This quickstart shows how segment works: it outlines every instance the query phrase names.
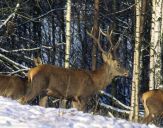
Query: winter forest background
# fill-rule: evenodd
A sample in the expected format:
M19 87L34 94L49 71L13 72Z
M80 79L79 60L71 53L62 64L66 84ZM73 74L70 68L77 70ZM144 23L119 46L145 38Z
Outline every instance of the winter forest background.
M93 30L95 36L97 35L100 27L103 31L112 30L112 40L115 46L118 41L119 45L116 54L122 65L129 70L129 77L119 77L113 80L112 84L108 86L105 90L93 98L88 106L90 106L89 112L102 115L118 117L137 121L137 120L142 118L141 113L144 110L138 95L150 89L159 88L163 87L163 80L162 76L163 72L163 51L162 35L163 33L163 22L162 18L163 14L162 0L0 0L0 73L7 75L15 75L25 76L30 67L34 67L33 59L39 56L44 64L51 64L63 67L67 64L69 68L77 68L89 70L93 70L99 67L103 62L101 58L101 53L90 37L86 32ZM102 36L100 42L103 48L107 51L109 48L108 41ZM56 105L53 98L49 98L50 105L56 107ZM65 61L65 55L69 57L69 61ZM37 99L31 103L33 104L37 104ZM70 23L70 31L66 31ZM66 18L70 17L69 20ZM139 117L138 112L140 112Z

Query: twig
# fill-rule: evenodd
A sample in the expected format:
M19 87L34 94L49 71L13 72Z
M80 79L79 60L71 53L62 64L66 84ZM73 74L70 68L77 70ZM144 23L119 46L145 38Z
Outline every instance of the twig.
M0 74L7 74L11 75L15 74L19 72L27 71L29 69L19 69L19 70L11 72L0 72Z
M43 48L46 49L53 49L55 46L51 47L53 46L48 46L42 45L42 46L34 48L26 48L28 49L25 48L19 49L8 51L2 48L0 48L1 51L6 53L10 53L17 52L24 51L28 52L38 50ZM66 43L57 43L56 46L58 46L65 44Z
M25 69L30 69L27 67L17 63L5 56L0 53L0 58L6 61L15 66Z
M111 109L118 112L125 113L129 114L131 112L128 110L124 110L117 108L114 107L103 103L100 103L100 105L106 108Z
M29 19L29 20L24 23L19 25L19 26L27 23L33 21L40 19L53 12L57 10L64 10L66 8L58 8L60 9L56 8L58 9L53 9L42 15L34 18Z
M15 17L15 15L17 11L20 6L20 4L18 2L13 13L9 15L7 19L0 25L0 29L7 24L7 23L11 18Z
M116 101L118 104L125 108L129 110L132 109L128 106L127 106L121 102L111 95L110 94L103 91L100 91L100 93L109 97Z

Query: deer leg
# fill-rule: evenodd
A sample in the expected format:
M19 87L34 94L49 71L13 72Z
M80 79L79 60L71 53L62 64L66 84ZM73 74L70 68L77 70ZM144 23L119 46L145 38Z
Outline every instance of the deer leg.
M48 98L47 91L45 89L44 92L43 90L41 94L38 95L40 95L39 102L39 106L46 107L48 106Z
M60 102L61 103L59 103L61 108L66 108L66 103L68 101L64 98L63 100L63 97L61 93L57 90L53 90L49 88L45 89L47 90L47 95L50 96L55 97L59 97L57 98L61 97Z
M39 106L46 107L47 107L48 103L48 96L45 96L41 98L39 102Z
M87 98L75 97L74 98L74 99L72 103L74 105L72 106L76 108L80 111L82 111L86 112L86 104L88 100Z
M149 114L148 116L144 117L143 121L141 122L148 124L155 118L155 115L153 114Z
M17 100L20 104L23 104L24 100L25 97L23 96Z
M88 101L88 97L86 98L81 98L81 108L80 108L83 112L87 112L87 106L86 106Z
M28 88L27 92L24 97L22 101L21 102L22 104L26 104L37 96L39 95L39 93L43 92L41 90L36 87L38 86L32 86Z
M74 97L72 101L72 106L73 108L77 108L79 111L81 108L81 102L79 98L78 97Z

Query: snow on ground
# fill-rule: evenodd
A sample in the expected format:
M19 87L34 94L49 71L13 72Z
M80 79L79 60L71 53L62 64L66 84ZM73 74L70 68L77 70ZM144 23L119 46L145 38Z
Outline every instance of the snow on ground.
M69 109L43 108L38 106L22 105L15 101L6 98L0 97L0 128L156 128L156 126L152 125L148 125L148 126L144 124L132 123L125 120L113 118L104 117L99 115L94 115L86 113L84 113L75 109Z

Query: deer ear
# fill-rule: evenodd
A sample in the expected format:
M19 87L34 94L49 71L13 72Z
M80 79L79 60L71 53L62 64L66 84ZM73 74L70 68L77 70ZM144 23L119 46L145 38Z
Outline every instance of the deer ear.
M102 52L102 57L104 62L107 62L107 55L103 53Z

